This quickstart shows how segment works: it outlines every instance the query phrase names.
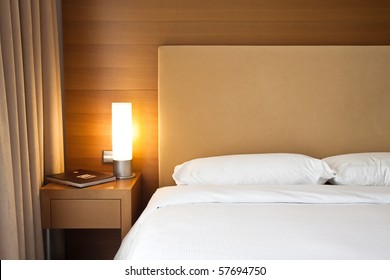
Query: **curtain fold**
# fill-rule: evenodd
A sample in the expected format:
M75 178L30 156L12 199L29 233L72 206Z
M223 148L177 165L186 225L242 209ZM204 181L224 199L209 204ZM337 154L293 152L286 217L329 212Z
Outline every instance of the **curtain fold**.
M58 37L58 23L56 11L56 0L0 0L0 114L1 118L0 135L0 234L0 259L44 259L39 196L39 190L43 183L45 174L60 172L64 169L63 137L62 122L62 98L60 76L60 55Z

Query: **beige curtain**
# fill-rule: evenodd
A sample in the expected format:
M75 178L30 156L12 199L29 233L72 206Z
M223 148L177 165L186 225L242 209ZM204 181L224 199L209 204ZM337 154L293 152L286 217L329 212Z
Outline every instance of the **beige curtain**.
M45 174L63 171L63 150L62 107L57 13L56 0L0 0L0 114L1 118L0 129L0 259L44 259L40 211L39 190L43 183Z

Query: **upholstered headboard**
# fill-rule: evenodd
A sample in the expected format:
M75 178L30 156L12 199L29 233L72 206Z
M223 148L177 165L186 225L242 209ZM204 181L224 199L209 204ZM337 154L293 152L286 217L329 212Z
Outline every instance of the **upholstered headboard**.
M247 153L288 152L301 153L321 158L327 156L343 153L373 151L390 151L390 46L165 46L159 48L159 182L161 186L174 184L171 176L175 165L194 158L217 155Z

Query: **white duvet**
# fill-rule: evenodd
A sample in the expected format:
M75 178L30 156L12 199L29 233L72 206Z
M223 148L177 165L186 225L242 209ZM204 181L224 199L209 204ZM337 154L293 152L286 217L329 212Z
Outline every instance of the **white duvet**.
M150 260L167 259L275 259L279 260L286 259L334 259L390 259L390 187L331 186L327 185L261 186L242 185L229 186L195 186L165 187L157 190L143 213L123 241L114 259L146 259Z

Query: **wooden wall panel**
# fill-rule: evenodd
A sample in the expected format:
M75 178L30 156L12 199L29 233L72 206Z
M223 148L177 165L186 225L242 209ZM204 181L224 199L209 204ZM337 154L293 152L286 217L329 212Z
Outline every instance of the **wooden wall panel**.
M386 44L390 43L390 22L287 22L220 22L216 21L210 22L122 22L72 21L67 24L73 32L64 34L64 41L68 44L140 44L145 45L192 44L203 45L214 44L244 45L263 44L272 45L299 44L304 45L311 44Z
M117 67L119 68L111 67L79 67L75 68L65 68L65 71L68 73L65 82L65 87L69 90L140 90L138 89L147 90L152 90L157 88L157 68L133 67Z
M141 68L146 67L156 67L158 56L156 51L157 45L148 45L116 44L70 44L65 46L65 55L67 58L64 62L65 68L81 68L85 67L94 68L107 68L111 67L116 68L126 68L130 65L133 67L137 67Z
M64 9L73 12L64 14L65 21L81 19L91 21L95 20L102 21L185 21L273 21L377 21L382 20L387 21L390 10L390 3L385 0L318 0L289 0L223 0L218 1L202 0L119 0L94 0L72 1L64 0Z
M110 130L110 106L113 101L133 101L134 120L139 132L134 144L134 171L143 171L144 189L144 203L148 200L158 184L157 158L158 137L157 116L157 50L160 45L182 45L187 44L202 45L390 45L390 1L384 0L290 0L222 0L218 1L202 0L110 0L63 0L63 41L64 45L65 85L66 165L68 169L81 168L92 168L98 170L108 170L112 167L101 163L101 151L111 147Z

